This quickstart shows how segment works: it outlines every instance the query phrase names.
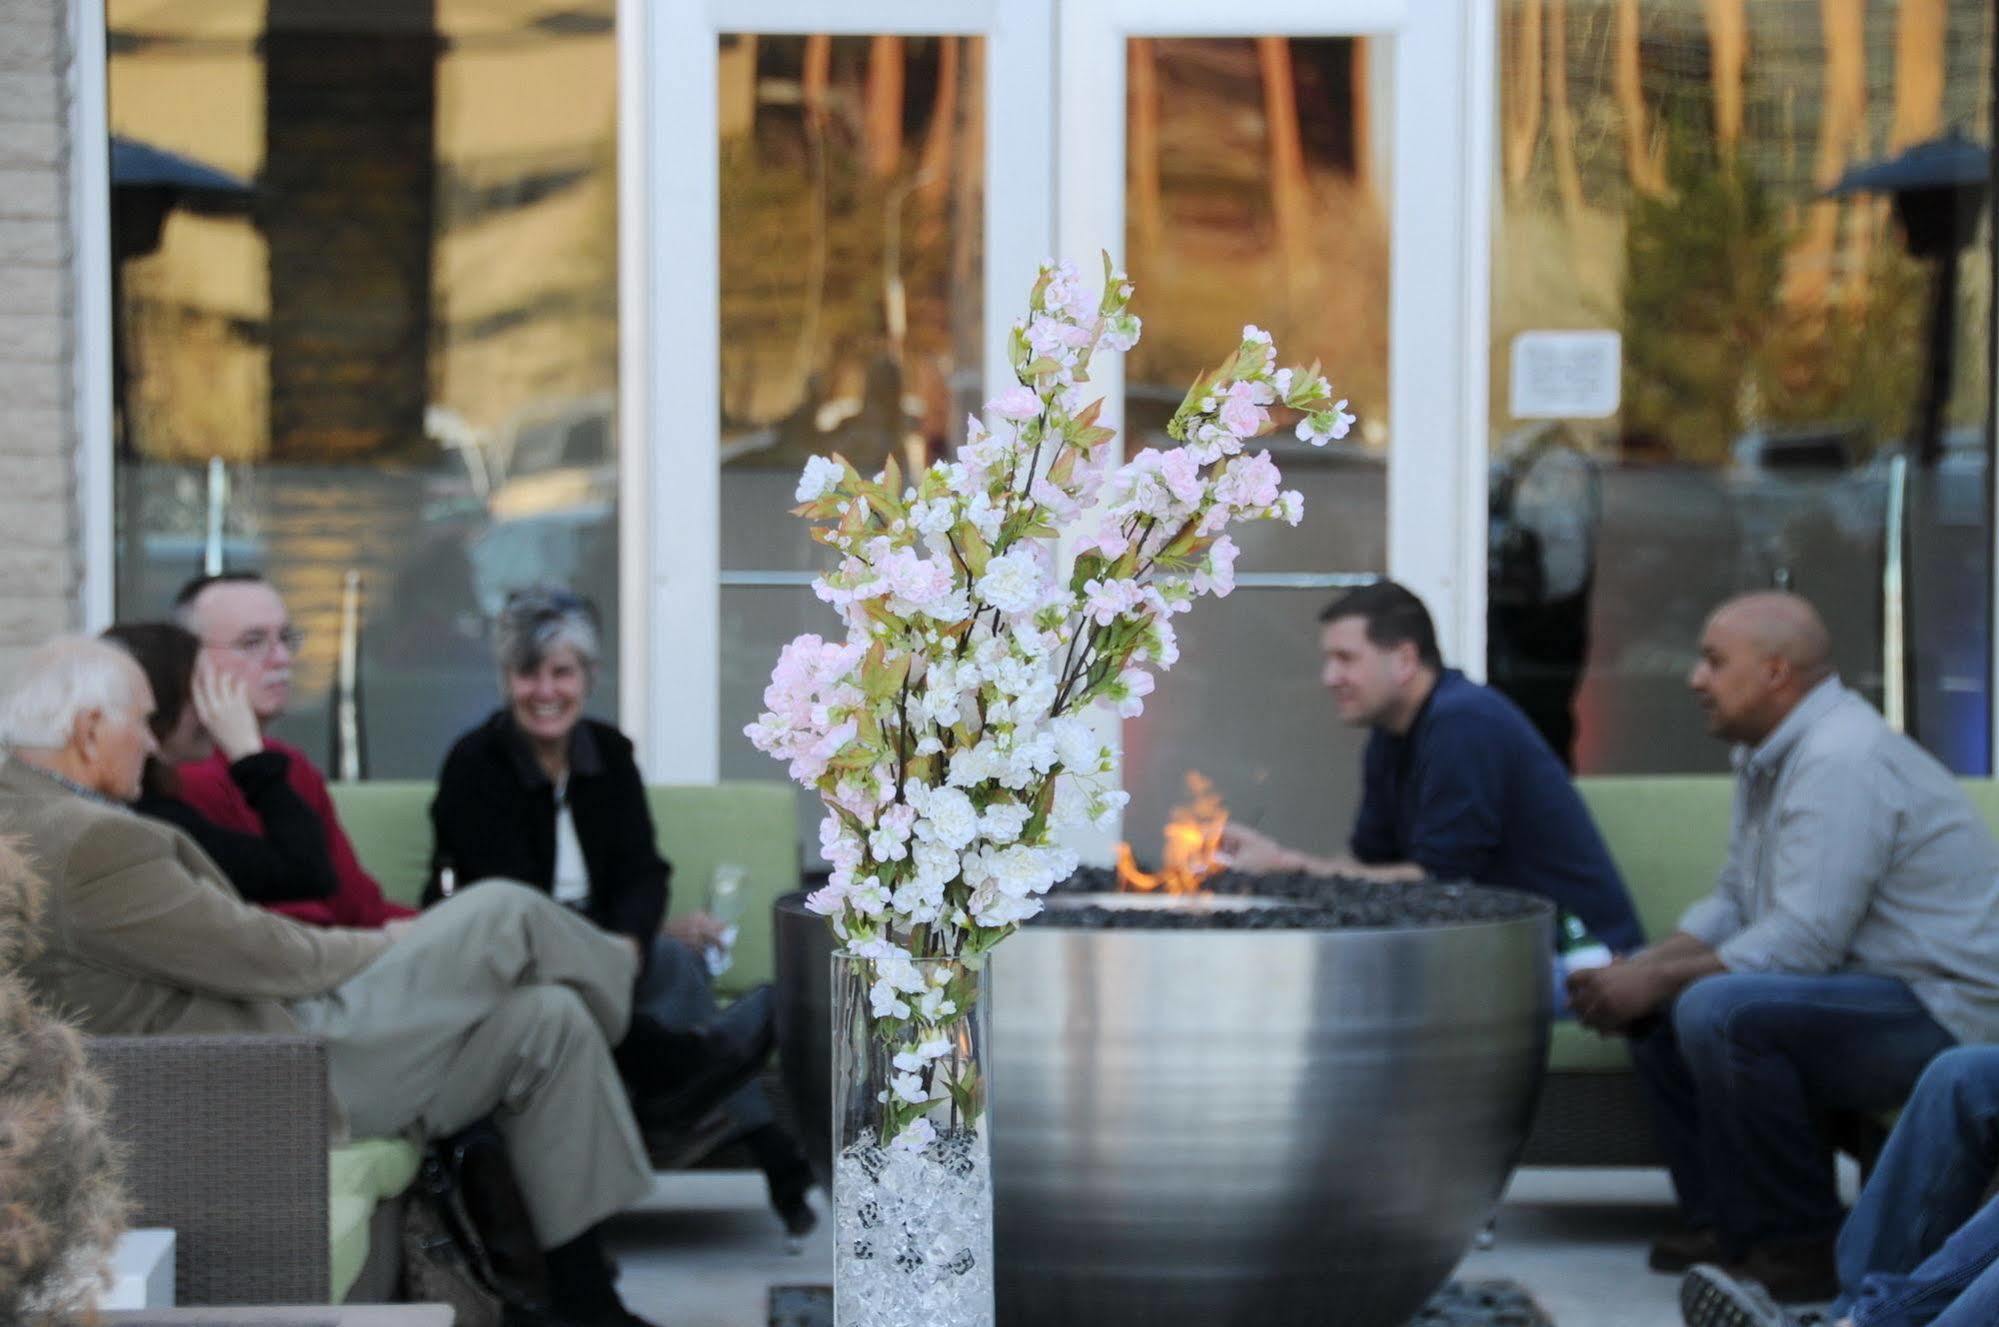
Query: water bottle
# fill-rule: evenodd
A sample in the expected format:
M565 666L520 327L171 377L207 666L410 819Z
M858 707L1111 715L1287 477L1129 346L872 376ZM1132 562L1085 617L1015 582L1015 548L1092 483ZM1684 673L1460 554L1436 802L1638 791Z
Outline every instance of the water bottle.
M1604 944L1589 933L1579 918L1571 914L1561 913L1554 966L1554 1007L1558 1017L1570 1016L1566 981L1572 972L1606 966L1613 961L1613 954Z
M1577 916L1564 913L1561 918L1561 937L1558 943L1558 965L1564 976L1575 971L1606 966L1612 962L1613 956L1608 947L1589 933Z
M722 928L719 942L708 946L703 954L712 978L718 977L728 970L733 960L733 947L740 930L740 922L745 906L743 894L747 872L741 865L728 862L717 862L710 879L705 910Z

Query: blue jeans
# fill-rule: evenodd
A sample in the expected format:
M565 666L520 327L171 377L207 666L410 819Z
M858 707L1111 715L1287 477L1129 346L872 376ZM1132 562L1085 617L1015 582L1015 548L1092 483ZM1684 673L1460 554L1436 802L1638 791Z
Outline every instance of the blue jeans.
M1827 1111L1878 1111L1900 1106L1928 1062L1954 1042L1899 979L1866 974L1804 975L1725 973L1689 985L1651 1031L1633 1038L1631 1050L1688 1223L1714 1227L1726 1256L1737 1258L1759 1243L1834 1236L1842 1222L1831 1149L1818 1124Z
M1839 1239L1837 1263L1843 1294L1834 1307L1834 1317L1851 1316L1858 1327L1989 1327L1999 1320L1999 1199L1985 1203L1984 1195L1999 1167L1999 1046L1975 1046L1946 1050L1923 1073Z
M664 933L654 936L646 964L634 989L634 1009L646 1012L667 1027L690 1027L710 1021L718 1011L711 977L702 954ZM723 1108L740 1136L776 1122L773 1108L759 1081L752 1079L723 1102Z

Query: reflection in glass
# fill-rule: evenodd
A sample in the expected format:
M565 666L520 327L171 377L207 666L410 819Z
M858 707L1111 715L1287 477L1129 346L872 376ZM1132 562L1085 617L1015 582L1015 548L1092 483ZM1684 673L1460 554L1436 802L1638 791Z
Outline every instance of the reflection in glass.
M966 414L980 405L983 172L983 42L978 37L724 36L719 40L723 568L801 569L818 565L802 523L786 516L798 472L808 456L838 451L866 473L894 454L906 470L919 467L957 444Z
M409 0L327 24L325 7L284 0L222 0L196 7L110 0L108 88L111 130L255 185L244 205L186 194L154 199L114 186L118 615L161 617L175 588L210 560L267 572L309 635L280 735L327 759L344 578L362 575L360 698L368 775L432 777L450 740L496 703L487 622L510 587L557 579L589 594L606 614L606 663L592 705L607 716L616 710L616 51L612 0L492 6L470 0Z
M1883 597L1891 458L1908 445L1921 402L1928 271L1908 251L1885 198L1824 196L1847 170L1958 128L1987 142L1992 111L1994 11L1984 0L1911 0L1877 6L1658 0L1649 3L1506 0L1501 7L1501 183L1494 235L1490 676L1532 712L1559 745L1572 712L1575 768L1589 774L1723 769L1727 753L1706 736L1683 686L1705 614L1730 593L1781 584L1810 596L1829 620L1844 678L1879 704L1884 692ZM1911 490L1916 735L1958 772L1989 771L1991 598L1988 442L1991 417L1992 237L1988 218L1967 240L1956 304L1954 374L1944 406L1941 457ZM1521 331L1596 327L1623 332L1621 409L1609 420L1535 419L1509 399L1509 353Z
M1345 573L1385 571L1388 396L1390 43L1372 38L1243 38L1130 39L1127 135L1127 252L1145 335L1126 361L1127 455L1144 446L1171 447L1163 427L1192 380L1233 348L1246 322L1270 329L1286 361L1318 361L1360 418L1350 439L1316 451L1281 429L1262 442L1305 500L1306 520L1297 530L1272 522L1235 531L1243 573ZM1358 737L1341 728L1318 684L1317 611L1336 592L1248 587L1177 620L1182 658L1160 685L1165 701L1124 725L1127 836L1142 860L1156 860L1161 825L1184 794L1190 765L1213 780L1237 817L1288 840L1330 851L1341 846L1357 783Z

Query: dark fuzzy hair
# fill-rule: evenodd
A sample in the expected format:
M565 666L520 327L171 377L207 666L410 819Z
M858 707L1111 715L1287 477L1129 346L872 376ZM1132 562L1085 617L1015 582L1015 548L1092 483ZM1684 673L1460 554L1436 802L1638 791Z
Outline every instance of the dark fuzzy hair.
M1404 643L1414 644L1419 662L1433 669L1441 669L1443 665L1431 617L1420 598L1401 584L1385 580L1354 589L1326 606L1319 616L1321 624L1357 617L1365 621L1367 639L1378 648L1389 649Z
M102 638L120 646L140 665L153 694L155 707L150 726L156 738L163 740L174 730L192 697L193 678L201 647L198 637L178 624L167 622L115 624L102 633ZM147 790L160 795L174 795L177 782L171 767L156 757L148 759L144 779Z

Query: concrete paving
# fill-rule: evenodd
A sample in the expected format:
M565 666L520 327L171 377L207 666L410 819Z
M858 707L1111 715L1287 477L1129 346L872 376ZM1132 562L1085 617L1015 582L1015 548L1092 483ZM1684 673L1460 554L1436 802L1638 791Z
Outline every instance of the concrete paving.
M1458 1275L1514 1279L1529 1289L1561 1327L1679 1327L1676 1278L1651 1274L1644 1266L1646 1245L1671 1218L1671 1193L1663 1172L1619 1170L1529 1170L1516 1175L1499 1214L1494 1247L1469 1254ZM773 1284L830 1282L831 1252L828 1222L794 1255L766 1204L761 1177L749 1172L699 1171L660 1175L652 1198L616 1223L610 1241L625 1271L621 1289L632 1309L665 1327L765 1327L767 1289Z

